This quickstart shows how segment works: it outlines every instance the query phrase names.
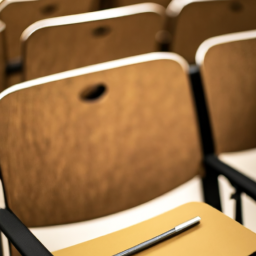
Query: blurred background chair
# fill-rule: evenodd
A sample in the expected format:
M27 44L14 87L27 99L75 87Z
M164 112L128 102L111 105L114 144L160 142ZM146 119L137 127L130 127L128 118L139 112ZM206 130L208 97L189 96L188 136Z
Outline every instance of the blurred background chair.
M3 39L4 41L4 36L3 34L6 26L5 25L1 20L0 23L0 92L6 88L5 74L6 62L4 44Z
M95 11L99 9L99 0L87 0L83 1L79 0L75 0L71 1L67 0L5 0L0 3L0 18L6 25L6 30L4 39L5 43L5 47L7 62L8 66L7 67L8 74L7 79L8 86L21 82L21 75L20 71L22 67L21 66L20 38L22 33L28 26L37 21L43 19L54 17L88 12Z
M155 0L151 1L135 0L109 0L111 2L112 6L118 7L130 5L146 2L151 2L161 5L166 8L170 2L172 0ZM108 0L106 0L104 0L106 1Z
M7 205L28 227L38 227L84 221L119 212L137 206L162 195L194 179L197 187L191 185L192 191L186 191L185 198L176 197L176 206L189 200L196 201L202 200L201 194L197 192L200 188L199 176L202 158L198 130L189 83L187 63L178 55L169 53L151 53L143 55L87 67L31 81L11 87L0 94L0 112L9 114L0 115L1 128L0 133L0 161ZM153 205L139 217L139 221L152 217L155 208L160 207L164 211L173 206L174 197L170 196ZM130 213L121 221L132 225ZM69 239L70 233L62 234L56 240ZM88 234L93 230L93 225L89 226L84 232ZM118 224L112 219L112 232ZM81 235L77 242L86 240ZM102 229L97 235L102 235ZM44 239L39 237L44 244ZM46 240L50 239L48 234Z
M94 11L98 9L98 1L87 0L85 1L75 0L71 1L67 0L25 0L21 1L17 0L4 0L0 5L0 16L2 20L6 25L6 38L7 58L9 62L14 62L19 61L21 55L20 52L20 38L22 33L28 26L37 21L43 19L53 17L75 14L88 12L90 11Z
M196 60L200 68L209 116L212 129L213 147L213 153L219 158L209 155L205 161L207 168L212 169L219 167L228 168L225 164L239 171L255 182L251 182L245 179L244 186L248 188L250 198L244 196L243 201L245 207L243 213L241 207L241 190L240 185L231 180L231 184L235 187L233 196L237 202L236 217L241 223L243 214L245 215L245 225L256 231L256 224L255 220L256 212L256 204L251 198L256 199L256 117L256 103L255 99L256 93L256 63L255 59L256 53L256 30L245 32L230 34L209 39L202 44L197 51ZM228 209L232 209L232 205L228 204ZM236 179L240 177L242 182L242 177L238 176ZM226 194L226 199L230 196Z
M33 24L24 31L21 38L22 42L23 64L23 76L24 80L28 80L72 69L103 62L150 52L158 51L159 45L156 39L156 34L163 28L164 18L164 8L158 4L148 3L89 13L43 20Z
M229 33L238 32L247 30L256 29L256 0L239 0L235 1L231 0L197 1L182 1L184 4L183 8L179 3L179 0L173 0L167 8L167 14L169 17L169 29L172 35L172 39L170 51L175 52L184 57L191 64L195 63L195 55L198 48L202 42L211 37Z

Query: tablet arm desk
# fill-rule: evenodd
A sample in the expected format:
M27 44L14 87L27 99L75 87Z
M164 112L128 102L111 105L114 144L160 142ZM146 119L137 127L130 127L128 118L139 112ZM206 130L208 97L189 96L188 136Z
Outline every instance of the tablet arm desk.
M23 256L53 256L44 246L30 231L15 215L11 210L7 209L0 209L0 229L10 241ZM247 194L255 200L256 200L256 183L242 174L234 170L220 161L214 156L211 156L205 159L205 163L214 175L223 175L227 177L230 181L238 190Z

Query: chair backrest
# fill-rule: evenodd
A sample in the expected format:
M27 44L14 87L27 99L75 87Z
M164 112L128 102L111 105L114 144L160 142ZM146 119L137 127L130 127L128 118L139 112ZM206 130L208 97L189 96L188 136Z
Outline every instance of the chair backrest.
M20 37L22 33L28 26L37 21L43 19L59 16L75 14L98 10L98 0L87 0L83 1L79 0L24 0L4 0L0 5L0 17L6 25L6 39L7 53L8 61L15 61L20 58Z
M95 218L130 208L152 199L180 185L198 174L201 158L200 144L192 99L187 75L188 69L186 62L176 54L166 53L151 53L96 65L26 82L9 88L0 94L0 113L6 113L0 115L0 161L8 206L28 226L37 226L67 223Z
M239 0L235 1L231 0L212 0L198 1L198 0L184 6L178 15L174 17L171 8L166 12L170 14L172 18L169 25L173 27L173 39L171 49L171 51L178 53L186 59L190 63L195 63L195 55L198 48L202 42L211 37L220 35L248 30L256 29L256 24L255 20L256 14L256 0Z
M127 7L123 7L90 13L56 18L39 21L28 28L22 33L23 48L24 80L28 80L85 66L150 52L157 51L158 47L155 37L157 32L161 30L164 20L164 7L154 4L140 4Z
M6 63L4 41L4 36L3 34L5 30L5 25L1 20L0 23L0 92L6 88L5 73Z
M256 30L252 31L237 33L217 37L206 40L199 48L196 56L197 64L201 66L201 71L210 119L212 127L216 153L229 152L248 149L256 147L256 57Z
M140 3L151 2L161 5L165 7L169 6L167 5L172 1L170 0L154 0L150 1L140 0L110 0L108 1L112 1L113 5L118 7L122 6L126 6Z

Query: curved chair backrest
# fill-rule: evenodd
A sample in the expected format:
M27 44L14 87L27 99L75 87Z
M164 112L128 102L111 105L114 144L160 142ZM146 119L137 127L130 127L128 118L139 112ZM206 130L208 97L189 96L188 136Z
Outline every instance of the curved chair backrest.
M198 174L201 158L200 144L192 99L187 75L188 69L186 62L180 56L170 53L152 53L96 65L26 82L9 88L0 94L0 114L1 129L0 134L0 161L8 206L27 226L40 226L74 222L95 218L130 208L152 199L180 185Z
M140 3L151 2L161 5L165 7L169 6L167 5L172 1L170 0L154 0L150 1L140 0L110 0L108 1L112 1L114 5L118 7L122 6L126 6Z
M167 10L173 18L170 25L173 25L173 41L171 50L181 55L190 63L195 63L195 55L198 48L202 42L211 37L217 36L229 33L240 32L242 31L256 29L256 24L255 20L256 14L256 0L240 0L236 1L228 0L207 0L205 1L198 1L192 2L184 6L179 14L176 13L174 18L171 8ZM176 24L172 24L173 21Z
M6 26L6 39L7 53L8 61L16 60L20 58L20 37L22 33L28 26L37 21L43 19L59 16L75 14L98 10L97 9L98 5L98 0L87 0L83 1L79 0L24 0L4 0L0 5L0 18L5 22Z
M4 36L3 34L5 30L5 25L1 20L0 23L0 92L4 90L6 88L5 79L6 62L6 58L5 53L6 55L4 44Z
M162 29L164 18L164 7L154 4L140 4L131 6L71 16L67 16L39 21L25 30L22 35L23 46L24 76L24 80L28 80L89 65L150 52L157 51L158 47L155 37L157 32Z
M216 153L230 152L248 149L256 147L256 63L255 59L256 53L256 30L252 31L231 34L217 37L206 40L199 48L196 56L197 64L201 66L201 71L210 119L212 127Z

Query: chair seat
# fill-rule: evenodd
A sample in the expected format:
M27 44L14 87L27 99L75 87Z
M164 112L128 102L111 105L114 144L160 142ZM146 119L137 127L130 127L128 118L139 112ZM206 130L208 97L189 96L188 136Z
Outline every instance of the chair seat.
M256 149L247 150L233 153L223 153L219 155L219 159L230 166L244 174L255 181L256 181ZM222 204L223 208L223 212L230 217L234 218L235 214L235 207L234 200L230 200L230 195L235 192L234 188L230 184L224 176L219 178ZM255 217L256 213L256 204L251 198L244 194L242 196L244 223L245 226L255 232L256 232L256 221Z
M134 208L104 217L96 219L73 224L54 226L55 227L33 228L30 229L35 236L44 244L49 251L54 251L93 239L136 224L156 216L188 202L199 201L203 201L200 177L196 177L175 189L155 199Z
M256 182L256 148L253 149L231 153L224 153L219 155L220 160L221 160L232 167L241 172Z

